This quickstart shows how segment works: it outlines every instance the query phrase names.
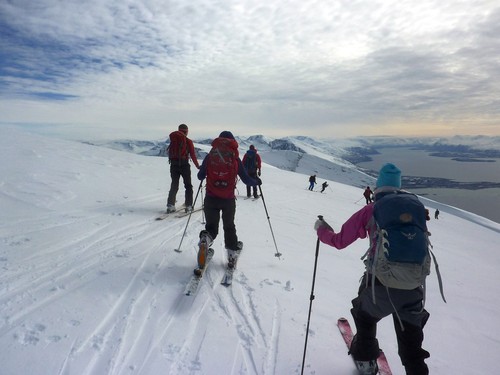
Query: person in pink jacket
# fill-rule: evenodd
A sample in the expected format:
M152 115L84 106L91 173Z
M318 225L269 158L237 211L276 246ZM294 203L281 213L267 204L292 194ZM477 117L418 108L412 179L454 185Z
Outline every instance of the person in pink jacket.
M378 279L374 278L374 285L372 289L372 276L365 270L359 289L357 297L353 299L351 313L354 319L357 333L354 338L349 352L358 365L366 369L366 374L377 374L376 359L380 352L376 336L377 322L389 315L393 316L398 345L398 352L407 375L429 375L429 370L424 360L431 355L422 348L423 336L423 328L429 318L429 314L423 307L423 287L407 290L391 288L382 285ZM369 253L374 251L375 245L374 237L376 228L372 219L374 203L370 203L352 215L342 226L339 232L335 232L324 220L317 220L314 227L320 241L340 250L350 245L358 239L370 238ZM376 199L401 189L401 172L394 164L385 164L380 170L374 194ZM375 292L375 302L371 294Z

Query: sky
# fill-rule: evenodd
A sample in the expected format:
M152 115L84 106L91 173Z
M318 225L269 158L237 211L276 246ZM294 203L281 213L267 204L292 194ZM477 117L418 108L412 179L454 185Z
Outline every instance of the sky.
M362 189L332 180L324 193L307 190L307 175L277 169L265 162L278 154L266 156L262 169L263 191L266 207L261 200L245 200L245 185L238 183L235 224L244 246L231 288L220 285L227 259L221 232L213 244L215 253L195 298L183 294L196 263L198 233L205 227L201 211L184 218L169 217L161 222L154 219L164 211L170 179L167 159L129 153L0 127L0 185L0 374L5 375L102 375L269 375L300 374L310 305L311 311L304 375L344 375L357 373L335 324L338 317L350 317L351 301L357 292L364 266L361 258L369 243L365 238L340 251L320 243L317 259L315 255L317 239L313 226L319 214L336 230L356 211L363 207ZM425 328L424 348L432 354L427 361L432 375L466 374L483 375L498 367L500 286L498 241L500 224L473 214L433 201L422 199L430 210L441 209L440 219L427 222L443 282L447 303L442 302L434 267L427 279L426 309L432 314ZM377 333L394 375L403 375L392 318L388 317L379 323ZM183 192L177 193L178 202L182 204ZM329 170L325 167L317 172L322 176ZM356 174L346 167L343 175ZM318 265L313 283L314 262ZM194 207L202 206L200 196ZM315 298L310 301L313 284Z
M135 0L43 1L4 0L0 4L0 125L14 124L42 132L99 138L133 137L138 138L162 138L181 123L189 124L191 137L212 137L225 129L241 135L262 134L270 136L307 135L330 137L346 137L363 135L442 136L479 134L500 135L500 3L495 0L460 1L422 0L309 1L293 0L194 0Z

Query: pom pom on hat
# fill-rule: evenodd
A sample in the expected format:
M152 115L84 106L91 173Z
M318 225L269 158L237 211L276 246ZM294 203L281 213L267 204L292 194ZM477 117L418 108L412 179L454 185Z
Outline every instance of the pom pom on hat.
M234 139L234 138L233 134L229 131L224 131L220 133L219 137L221 138Z
M384 186L388 186L397 188L401 188L401 171L393 164L387 162L380 170L378 178L376 183L376 187L379 188Z

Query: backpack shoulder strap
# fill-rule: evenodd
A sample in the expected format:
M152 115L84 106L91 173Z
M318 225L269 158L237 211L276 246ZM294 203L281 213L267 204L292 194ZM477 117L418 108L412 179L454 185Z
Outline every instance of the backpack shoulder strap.
M442 279L439 269L439 266L436 258L435 255L431 249L434 247L432 245L429 240L429 252L432 258L434 265L436 273L438 280L439 288L441 296L444 302L447 303L447 302L444 295L444 291Z

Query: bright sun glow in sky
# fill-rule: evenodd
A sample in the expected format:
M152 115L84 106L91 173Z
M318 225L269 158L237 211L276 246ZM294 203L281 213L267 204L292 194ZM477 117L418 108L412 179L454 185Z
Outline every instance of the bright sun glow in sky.
M500 3L496 1L406 0L312 1L292 0L193 0L131 0L119 2L109 0L69 1L45 0L38 2L22 0L0 2L0 125L16 124L50 133L101 138L133 137L162 138L181 123L189 124L192 137L213 136L226 129L240 135L263 134L270 136L303 135L343 137L362 135L440 135L471 134L500 135Z

